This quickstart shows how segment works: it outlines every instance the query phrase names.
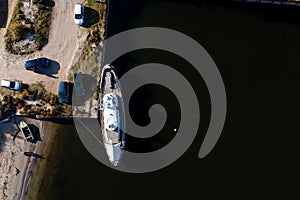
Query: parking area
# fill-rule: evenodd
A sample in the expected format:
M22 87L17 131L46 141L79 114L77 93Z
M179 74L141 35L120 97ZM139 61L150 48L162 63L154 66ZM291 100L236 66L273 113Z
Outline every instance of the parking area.
M74 54L77 48L77 30L79 27L74 24L73 16L75 0L71 0L67 1L55 1L55 5L52 12L52 19L48 44L40 51L32 54L22 56L10 54L5 51L5 41L4 43L5 28L0 28L0 79L15 80L19 80L26 83L31 83L39 81L43 81L47 90L53 93L57 93L57 87L58 81L63 81L67 79L68 72L71 66ZM24 69L24 61L32 59L39 57L45 57L53 61L50 65L48 70L41 73L35 73ZM16 0L8 2L8 24L11 17Z

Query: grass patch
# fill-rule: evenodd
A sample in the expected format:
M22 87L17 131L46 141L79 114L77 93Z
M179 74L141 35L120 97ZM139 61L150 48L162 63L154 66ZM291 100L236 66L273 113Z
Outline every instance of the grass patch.
M82 53L80 54L79 61L72 66L67 78L71 83L73 80L73 73L79 71L86 73L92 76L98 80L100 71L99 66L100 65L99 60L99 55L101 55L101 50L93 48L93 46L99 45L105 38L106 21L107 3L106 1L92 0L87 0L83 2L84 6L92 9L98 12L99 18L98 22L94 24L86 30L87 32L87 38L84 43ZM82 67L87 64L90 67ZM94 62L93 60L98 60Z
M44 5L39 4L39 8L37 22L35 26L34 27L35 36L36 40L36 50L40 50L48 43L49 31L51 19L51 14L52 8L47 6L42 6Z
M84 4L89 7L97 11L98 11L99 16L99 20L98 23L94 24L89 30L89 34L87 39L87 43L91 45L92 44L98 45L99 43L105 39L105 34L106 22L107 2L105 1L101 2L96 0L87 0Z
M94 51L94 49L91 45L99 45L101 41L102 41L106 38L105 37L106 19L107 5L106 1L105 1L101 3L99 1L95 0L87 0L83 2L83 5L92 9L98 12L99 16L99 18L98 22L94 24L86 30L88 33L87 38L84 44L84 48L80 58L79 63L78 63L73 66L72 65L71 71L78 71L80 67L79 68L81 61L82 61L86 59L90 53Z
M35 1L28 6L28 0L18 0L13 12L12 18L7 29L5 37L5 48L9 53L22 55L23 54L28 54L38 50L41 50L48 42L49 31L51 19L51 15L52 7L38 3ZM29 35L33 36L32 41L26 40L25 35ZM27 9L32 9L32 12L22 12ZM23 43L20 41L24 41Z
M98 81L100 72L101 59L99 59L102 55L102 46L100 44L100 49L98 48L93 48L93 46L97 46L105 39L106 23L107 22L106 15L108 7L107 6L107 1L91 0L87 0L83 2L84 6L92 9L98 12L99 17L99 21L84 31L87 31L87 38L84 43L82 53L80 54L78 62L72 65L70 72L67 77L69 82L73 82L73 73L79 71L90 75L97 80L96 90L93 95L93 99L97 100L99 95L99 85Z

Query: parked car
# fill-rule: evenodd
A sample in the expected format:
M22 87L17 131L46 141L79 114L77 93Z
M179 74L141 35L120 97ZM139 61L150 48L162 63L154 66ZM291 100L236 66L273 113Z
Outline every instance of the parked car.
M7 80L1 80L1 86L4 87L8 88L12 90L16 90L16 91L21 89L22 85L20 82Z
M38 59L29 60L24 63L25 68L26 70L30 70L34 71L39 69L48 67L49 65L49 59L45 58L36 58Z
M83 25L84 21L84 6L81 4L77 4L79 3L75 4L74 11L74 20L75 24L80 25L80 26Z
M76 96L83 96L85 92L85 91L82 80L82 74L79 72L77 72L73 74L74 88L74 89Z
M58 92L59 102L62 103L68 103L69 101L70 96L69 94L70 90L69 92L70 89L69 88L69 83L67 82L59 82L58 85Z

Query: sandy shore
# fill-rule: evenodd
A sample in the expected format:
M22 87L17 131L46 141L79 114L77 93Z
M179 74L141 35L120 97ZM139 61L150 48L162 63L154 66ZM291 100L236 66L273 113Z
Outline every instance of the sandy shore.
M33 173L31 174L29 183L26 191L24 191L25 195L25 199L47 199L47 194L48 196L52 186L55 181L53 178L54 176L60 168L61 162L57 155L61 155L61 152L64 151L64 146L66 135L68 135L72 124L72 120L68 119L61 123L45 122L44 130L47 136L43 140L43 144L39 150L40 154L45 158L43 159L37 159L33 167Z
M51 146L55 146L58 137L53 127L49 127L45 129L47 122L19 117L13 117L9 122L0 123L0 200L23 199L36 199L37 193L42 184L48 184L43 180L46 174L45 169L51 155L55 152ZM73 14L74 4L80 2L76 0L70 0L66 1L55 1L55 5L53 8L49 39L48 43L41 51L31 54L22 56L9 54L5 50L4 36L7 29L0 27L0 79L20 80L24 83L33 83L38 81L42 81L48 91L56 94L58 81L65 81L69 73L72 64L78 62L79 57L82 52L83 44L87 37L86 31L75 25L73 19ZM58 72L49 76L42 74L33 73L24 69L24 61L37 57L46 57L58 63L60 67ZM29 124L34 124L39 131L42 140L35 143L26 142L18 127L20 120L24 120ZM81 109L88 112L88 117L94 116L96 112L94 108L98 106L97 101L92 98L84 103ZM7 27L17 1L18 0L8 1L8 16ZM23 156L24 152L34 152L47 158L45 159ZM92 54L95 58L101 56L101 52ZM27 190L31 187L31 183L36 190ZM84 66L90 66L90 63L83 63ZM84 67L81 71L86 72ZM37 181L32 184L32 180ZM92 56L90 60L94 60Z
M32 157L28 157L23 154L25 152L33 152L38 153L39 148L41 141L34 143L27 142L24 137L18 126L18 125L21 120L25 120L29 124L34 125L39 131L41 138L45 137L44 136L43 127L43 122L41 121L19 117L12 117L11 120L12 121L1 123L0 128L0 181L0 200L17 199L21 199L23 185L28 178L32 168L32 164L34 163L36 158Z

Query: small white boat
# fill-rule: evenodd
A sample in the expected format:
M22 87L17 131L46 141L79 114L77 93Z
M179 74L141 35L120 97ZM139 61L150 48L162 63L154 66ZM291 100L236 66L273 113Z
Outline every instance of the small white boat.
M20 124L20 128L26 140L30 142L33 142L35 139L28 125L23 121L21 121Z

